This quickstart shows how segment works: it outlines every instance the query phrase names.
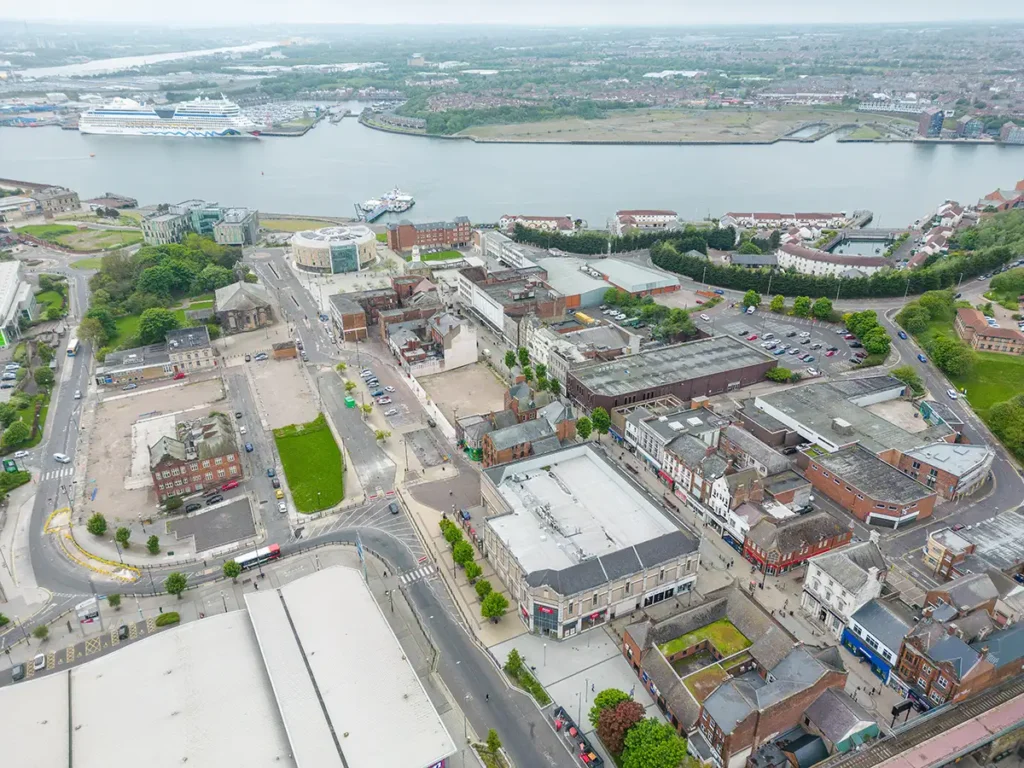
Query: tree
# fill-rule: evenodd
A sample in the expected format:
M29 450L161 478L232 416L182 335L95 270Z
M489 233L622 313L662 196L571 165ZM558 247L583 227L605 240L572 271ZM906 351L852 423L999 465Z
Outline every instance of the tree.
M16 408L9 403L0 403L0 426L5 428L11 425L14 421L18 419L18 414Z
M538 377L537 382L535 387L536 391L540 392L545 391L549 388L550 382L546 377Z
M886 355L890 352L891 338L882 326L875 326L868 331L862 338L864 348L869 354L878 355Z
M49 634L49 630L47 626L42 624L35 627L32 633L33 636L40 641L44 641L48 638Z
M988 421L994 434L1020 459L1024 459L1024 396L1018 395L1009 400L996 404L990 408Z
M798 317L806 317L810 316L812 309L812 303L810 298L806 296L799 296L795 298L793 308L793 314Z
M584 416L578 419L576 423L576 431L578 436L584 441L588 439L593 429L592 423L588 417Z
M789 369L781 367L777 367L769 370L765 375L768 380L776 382L785 382L789 381L792 375L792 371Z
M161 550L159 539L158 535L151 535L147 540L147 549L149 553L154 555L158 554Z
M139 344L145 345L163 342L168 331L179 328L179 322L174 313L169 310L161 308L149 308L142 312L138 326Z
M604 435L608 433L610 426L610 417L606 409L599 406L592 411L590 417L593 428L599 435Z
M501 742L496 730L492 728L488 732L486 744L488 750L492 756L497 756L499 751L501 748Z
M119 610L121 603L121 595L117 593L108 594L107 599L108 605L116 610Z
M54 383L55 379L53 371L46 367L40 367L35 369L34 374L34 379L39 386L46 387L52 387Z
M0 627L6 626L9 622L9 618L4 615L5 614L0 613Z
M525 366L522 370L523 377L527 383L533 381L534 377L534 373L533 369L529 366Z
M127 549L129 545L129 541L131 534L130 528L123 526L117 528L115 535L115 539L123 548Z
M931 317L928 310L915 301L909 303L897 314L895 319L904 330L911 334L916 335L920 334L927 330Z
M100 513L96 512L87 520L87 531L96 536L102 536L106 531L108 526L104 516Z
M546 365L542 363L538 363L535 367L536 378L539 380L548 378L547 377L548 370Z
M368 403L360 405L360 409L365 417L370 415L373 409L373 404Z
M186 575L179 572L172 572L165 580L164 585L165 589L169 594L173 594L180 599L182 594L188 586L188 581Z
M686 740L679 736L672 724L661 722L653 718L647 718L635 724L625 735L622 757L622 768L678 768L687 756Z
M216 290L231 284L236 281L232 270L215 264L210 264L204 268L193 280L191 284L192 293L201 293Z
M20 420L12 422L4 431L0 443L5 448L14 447L22 444L30 439L31 435L31 431L27 424Z
M242 572L241 566L233 559L225 561L222 567L222 570L225 577L231 578L234 583Z
M930 345L929 351L935 364L947 375L958 377L967 375L973 368L976 358L975 351L961 341L943 336L937 336Z
M950 319L954 314L954 295L952 290L942 290L940 291L929 291L921 295L917 300L918 305L925 309L932 320Z
M472 560L465 564L464 568L467 579L472 583L482 574L483 570L479 564Z
M336 364L335 369L340 373L344 373L347 369L347 364L344 362L340 362Z
M515 647L509 653L503 670L512 677L515 678L519 676L523 666L523 661L521 655Z
M461 529L452 523L443 530L443 536L450 546L454 547L456 543L462 540L463 536Z
M758 255L762 254L762 250L757 245L750 241L745 241L739 248L737 252L741 254Z
M37 348L40 359L45 363L49 364L52 361L56 354L54 348L44 343L40 343Z
M95 291L93 294L93 304L85 315L85 319L94 319L99 322L104 332L107 339L113 337L117 331L117 322L115 317L109 308L99 303L99 299ZM79 338L83 337L80 324Z
M92 343L97 347L105 345L109 339L107 334L101 323L96 319L87 317L80 322L78 330L78 338Z
M357 385L354 381L350 380L346 380L344 385L347 393L351 393L352 391L356 389Z
M822 297L815 301L812 307L812 313L814 317L820 320L827 320L831 317L833 310L833 305L830 299Z
M504 615L508 607L508 600L499 592L493 591L481 602L481 615L486 618L496 621Z
M167 297L174 291L176 284L176 275L168 265L161 264L143 270L136 283L136 291Z
M529 354L528 350L524 347L519 347L517 350L517 354L519 362L521 367L526 367L529 363Z
M632 700L630 696L622 690L613 688L609 688L601 691L594 697L594 702L588 714L588 718L592 726L596 728L598 724L601 712L607 709L613 709L621 703Z
M483 601L493 589L489 580L481 579L475 583L475 589L479 599Z
M506 350L504 357L504 363L506 367L510 370L515 367L517 360L515 352L511 350Z
M472 546L468 541L460 540L453 545L452 552L452 556L455 563L463 567L473 559L474 553Z
M181 508L183 505L182 499L178 496L169 496L164 501L164 508L168 511L174 511Z
M762 298L760 294L752 289L751 290L747 290L742 299L742 303L744 307L758 306L761 304Z
M64 316L64 311L60 308L56 306L48 306L44 314L46 321L54 321L59 319Z
M598 734L605 746L615 755L621 754L623 750L625 737L629 729L644 719L645 711L644 706L639 702L631 700L621 702L614 707L603 709L600 713L598 720L597 729Z
M890 375L905 383L916 397L924 394L925 390L921 379L917 372L913 367L908 365L895 368L890 371Z
M769 307L770 311L777 313L782 313L785 309L785 297L781 295L775 295L772 300Z
M561 394L561 386L560 382L556 379L548 379L548 389L551 393L553 395L557 397Z
M375 430L375 438L378 442L382 442L386 440L391 436L391 432L387 430Z

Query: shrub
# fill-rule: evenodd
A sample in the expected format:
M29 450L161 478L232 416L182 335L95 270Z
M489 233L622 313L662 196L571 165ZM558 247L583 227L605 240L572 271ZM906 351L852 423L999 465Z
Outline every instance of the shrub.
M790 380L792 376L792 371L789 369L781 367L777 367L772 369L771 369L765 374L767 379L777 382L786 382Z
M147 541L147 549L150 554L158 554L161 550L159 539L157 535L151 535Z
M44 641L48 638L49 634L49 628L45 625L38 625L33 629L32 635L40 641Z
M483 601L492 590L492 586L489 580L481 579L475 583L475 589L479 599Z
M96 536L101 536L107 531L107 523L104 516L101 513L97 512L90 517L87 522L87 528L88 532Z
M167 612L161 614L156 618L155 623L156 626L165 626L178 623L180 620L180 616L178 612Z
M482 574L483 570L479 564L473 561L471 561L465 564L465 574L470 581L477 579Z
M518 677L522 669L523 665L522 657L516 648L513 648L509 653L504 668L505 672L514 677Z
M121 603L121 595L116 593L107 595L107 599L108 605L116 610L119 610Z
M183 500L178 496L169 496L164 502L165 509L169 511L177 510L183 506Z

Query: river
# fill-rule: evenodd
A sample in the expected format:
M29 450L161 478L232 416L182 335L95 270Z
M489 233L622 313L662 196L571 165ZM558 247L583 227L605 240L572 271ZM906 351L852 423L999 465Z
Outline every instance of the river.
M949 198L971 203L997 187L1010 187L1024 176L1024 150L1019 147L849 143L837 143L831 136L814 143L779 142L773 145L661 146L484 144L383 133L346 118L338 124L323 122L301 138L218 140L83 135L54 128L0 129L0 177L62 185L77 190L84 199L111 192L137 197L143 205L197 198L278 213L351 216L354 202L377 196L396 185L416 196L416 207L406 215L420 222L467 215L475 222L495 221L503 214L566 214L585 219L591 227L603 227L618 208L671 208L687 219L721 215L728 211L850 211L868 208L877 214L873 226L898 227L919 218Z

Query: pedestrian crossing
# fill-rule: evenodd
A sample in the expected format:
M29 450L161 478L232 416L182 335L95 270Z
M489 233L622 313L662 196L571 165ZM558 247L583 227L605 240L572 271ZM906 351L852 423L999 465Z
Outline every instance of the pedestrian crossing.
M432 565L427 565L406 573L401 576L399 580L402 585L407 585L412 583L429 577L436 572L436 568Z
M41 474L41 480L48 480L72 476L76 473L73 467L68 466L58 469L48 471Z

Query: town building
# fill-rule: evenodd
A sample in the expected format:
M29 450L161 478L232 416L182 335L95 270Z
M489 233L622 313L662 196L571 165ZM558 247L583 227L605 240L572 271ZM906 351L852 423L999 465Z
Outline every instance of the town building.
M969 615L982 610L999 626L1007 626L1020 620L1024 614L1024 590L1019 583L996 570L990 570L986 572L965 574L928 590L925 597L926 610L930 609L932 617L941 617L939 611L954 612L958 616Z
M490 431L482 436L482 463L485 468L510 462L560 449L575 437L575 416L570 406L554 401L538 409L534 418L523 420L516 424Z
M948 527L929 532L922 559L932 575L939 580L947 580L961 575L965 569L963 565L968 557L974 553L975 545Z
M675 211L667 210L656 210L641 209L637 210L621 210L616 212L613 227L613 233L620 236L625 234L663 231L676 229L678 225L678 215Z
M775 252L778 266L782 269L793 269L801 273L819 276L842 277L844 272L849 269L856 269L865 277L892 266L889 260L880 256L842 255L798 244L784 243Z
M720 336L670 346L619 358L613 361L587 364L570 371L566 382L566 394L589 412L599 405L607 410L623 405L637 403L670 393L684 400L721 393L753 384L764 379L766 372L777 366L777 359L762 350L731 336Z
M96 210L101 208L116 209L129 209L138 208L138 200L134 198L111 192L105 192L103 196L83 201L90 210Z
M665 447L684 434L694 436L709 448L718 446L720 432L729 422L706 409L679 408L673 411L653 413L641 405L635 408L625 420L625 443L628 448L646 461L655 473L663 469Z
M904 637L910 632L915 622L915 618L896 601L888 602L876 598L869 601L852 613L842 631L842 644L856 656L867 660L873 673L885 684L889 684L891 674L899 656Z
M388 344L404 370L416 376L420 376L454 369L477 362L478 355L475 326L446 311L440 311L428 318L388 324L384 328Z
M920 113L917 132L919 137L928 138L938 138L941 134L945 115L943 110L933 107L929 107Z
M790 470L790 464L786 457L761 441L737 424L730 424L722 431L718 446L724 454L730 458L737 469L754 468L760 476L765 477Z
M505 270L488 273L480 267L468 267L459 270L457 281L459 299L463 305L493 331L514 346L519 346L519 326L522 318L531 313L542 319L560 318L565 316L567 308L565 297L546 284L547 272L539 267Z
M564 390L569 371L589 361L600 360L609 360L628 354L637 354L640 350L641 336L617 325L596 321L584 325L578 322L554 323L545 322L533 315L526 315L519 324L519 345L526 347L534 364L542 364L547 367L548 378L558 380Z
M872 532L872 540L850 544L811 558L808 563L801 596L801 609L814 622L823 627L834 637L839 638L850 617L870 601L880 596L888 568L877 543L878 537L877 532Z
M161 205L156 212L142 218L144 243L151 245L164 245L179 241L190 232L215 239L218 243L226 245L251 245L259 241L259 211L245 208L227 208L198 198L171 205Z
M974 546L973 557L967 559L963 564L963 568L976 572L994 569L1019 581L1024 578L1024 513L1019 508L1007 510L972 525L957 532L964 539ZM958 565L954 565L955 575L962 575L965 571Z
M32 285L24 280L22 274L22 262L18 260L0 261L0 348L5 347L22 337L22 324L32 322L38 313L38 308Z
M483 519L480 532L482 549L502 582L508 586L514 611L532 633L560 639L600 626L617 617L693 589L699 565L698 536L674 523L591 445L579 444L482 471Z
M764 267L773 268L779 266L779 259L775 253L763 254L743 254L736 252L731 252L724 257L730 265L752 269L759 269Z
M795 514L781 505L776 505L782 509L774 510L775 504L769 504L770 510L761 504L764 498L762 479L755 469L744 469L729 473L717 478L711 483L710 492L700 505L694 505L699 515L703 512L703 519L731 545L741 551L747 533L760 517L748 521L745 514L736 514L736 511L747 507L752 508L759 515L765 511L777 518L791 517Z
M851 223L845 212L806 212L784 213L760 212L728 212L719 221L719 227L724 228L731 226L737 229L746 229L761 228L770 230L806 227L816 229L840 229Z
M533 267L537 264L532 258L531 252L526 246L519 244L500 231L491 229L480 230L480 247L484 256L495 260L507 268L518 269Z
M975 309L962 307L957 309L954 325L959 337L973 348L980 351L995 352L1017 355L1024 354L1024 334L1014 328L1000 328L992 326L981 312Z
M367 338L367 319L366 314L362 306L345 294L334 294L329 297L332 321L339 337L346 341L356 342Z
M932 515L936 499L934 491L880 458L858 443L830 453L813 446L804 450L803 455L808 460L804 472L813 487L853 514L860 521L872 525L896 529L913 521L927 519Z
M38 202L33 198L21 195L12 195L5 197L0 197L0 222L13 222L39 214Z
M221 218L213 224L212 233L215 241L220 244L240 246L256 244L259 240L259 214L257 210L246 208L229 208L223 210Z
M170 497L182 497L214 488L227 481L241 478L244 472L240 462L235 437L234 425L229 417L222 413L212 413L208 417L189 422L176 423L176 434L162 436L149 450L151 475L154 488L161 503Z
M803 724L809 733L819 736L823 741L829 755L840 755L855 751L881 735L880 728L874 717L849 694L839 688L828 688L806 709ZM791 749L787 754L787 763L793 764L789 759L789 754L794 754ZM804 765L803 761L795 760L796 765ZM788 741L784 733L781 741Z
M542 231L555 232L562 234L572 234L575 230L574 222L570 216L540 216L518 215L504 215L499 218L498 223L499 228L506 232L512 232L518 224L526 228Z
M763 516L747 533L743 549L744 557L767 575L776 575L787 572L815 556L849 543L852 537L852 531L825 512L821 511L779 520L770 516Z
M982 120L973 115L963 115L957 121L957 125L956 132L958 137L975 139L981 137L984 130L984 124Z
M191 228L189 216L183 212L176 212L170 209L163 212L157 212L143 217L141 221L144 242L148 245L165 245L179 242Z
M1000 141L1006 144L1020 145L1024 143L1024 127L1018 125L1012 122L1006 122L1001 127L999 135Z
M48 187L32 193L31 196L37 203L40 211L48 218L57 213L80 210L81 205L78 193L62 187Z
M898 464L900 470L935 491L944 500L955 500L968 496L980 489L990 476L995 453L989 446L960 443L955 444L939 441L901 454Z
M706 520L710 518L709 506L714 484L730 470L730 464L726 456L694 435L682 434L665 447L663 460L658 477L663 479L667 476L674 495L682 500L693 509L696 514Z
M178 372L172 363L165 342L141 347L108 352L103 363L98 365L95 370L95 382L101 386L117 386L129 383L140 383L169 378Z
M227 333L249 331L269 326L273 321L273 315L269 293L262 284L240 281L215 290L213 311L219 325Z
M389 224L387 230L387 246L394 251L400 253L418 247L423 251L428 252L468 246L472 238L471 226L468 217L460 216L449 222L413 223L407 220Z
M177 329L166 332L165 339L170 363L174 370L188 373L215 368L217 364L216 352L212 345L208 328L204 325L194 327Z
M297 268L311 272L325 274L336 274L357 272L367 268L376 260L376 239L374 233L365 225L348 225L296 232L292 237L290 243L294 263Z
M378 324L380 313L399 308L398 292L392 287L371 289L343 294L363 308L369 324Z

